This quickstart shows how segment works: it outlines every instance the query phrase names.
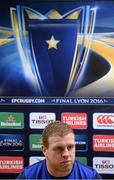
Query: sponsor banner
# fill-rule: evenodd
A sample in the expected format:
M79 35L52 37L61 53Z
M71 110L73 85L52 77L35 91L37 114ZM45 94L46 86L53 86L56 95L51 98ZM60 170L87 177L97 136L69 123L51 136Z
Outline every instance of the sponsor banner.
M41 134L31 134L29 137L29 149L32 151L41 151Z
M77 156L76 159L77 161L83 164L87 165L87 157L83 157Z
M87 151L88 149L88 140L87 135L76 135L75 138L76 147L76 151L79 152Z
M6 104L6 105L10 104L14 104L16 105L21 104L25 104L32 105L30 104L45 105L56 105L54 104L59 105L107 105L114 104L114 98L91 98L93 97L89 98L74 98L70 97L69 99L69 97L65 98L66 97L62 98L50 98L52 97L44 98L46 97L40 98L32 98L34 97L26 98L12 98L8 97L10 98L0 98L0 104Z
M61 121L68 124L71 128L76 129L87 129L87 114L85 113L62 113L61 116Z
M33 129L44 129L46 125L48 125L50 123L55 121L56 119L55 113L45 113L39 112L41 113L36 113L32 112L34 113L30 113L30 128Z
M22 172L22 171L24 167L24 158L19 156L20 157L12 156L0 156L0 173L18 173Z
M114 129L114 113L94 113L93 116L93 128L96 129L107 129L111 130Z
M23 151L24 149L24 136L19 134L18 135L16 134L0 134L0 151Z
M35 164L36 163L46 158L44 157L46 156L33 156L29 157L29 165Z
M94 157L93 160L93 168L97 170L98 173L107 174L114 174L114 158L112 157Z
M24 127L24 114L22 113L6 112L0 112L0 129L23 129Z
M108 151L106 152L110 151L114 151L114 135L94 135L93 138L93 150L96 151Z

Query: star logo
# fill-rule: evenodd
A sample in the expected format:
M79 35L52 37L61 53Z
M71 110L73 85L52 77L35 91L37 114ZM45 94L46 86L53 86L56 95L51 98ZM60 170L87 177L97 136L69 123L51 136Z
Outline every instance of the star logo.
M8 121L13 121L14 119L15 118L11 115L9 116L8 117Z
M57 49L57 45L60 41L55 39L53 35L52 35L50 40L46 40L46 42L48 45L48 49L55 48L53 49Z

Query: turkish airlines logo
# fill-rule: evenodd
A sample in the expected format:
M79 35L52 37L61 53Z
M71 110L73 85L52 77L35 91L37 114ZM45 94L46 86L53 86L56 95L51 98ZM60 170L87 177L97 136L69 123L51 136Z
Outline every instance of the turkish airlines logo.
M87 114L85 113L62 113L61 116L61 121L68 124L71 128L76 129L87 129Z
M18 173L22 172L22 171L24 167L24 158L20 156L16 157L17 156L1 156L0 159L0 173Z
M113 152L114 152L114 135L94 135L93 138L93 150L96 151L105 151L110 152L108 151Z
M96 129L114 129L114 113L94 113L93 116L93 128Z

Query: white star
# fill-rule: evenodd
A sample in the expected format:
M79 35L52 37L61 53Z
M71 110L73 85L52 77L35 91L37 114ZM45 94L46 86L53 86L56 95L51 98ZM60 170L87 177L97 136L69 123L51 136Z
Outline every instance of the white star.
M55 40L54 36L52 35L50 40L46 40L46 43L48 43L48 49L54 48L57 49L57 45L60 41L59 40Z

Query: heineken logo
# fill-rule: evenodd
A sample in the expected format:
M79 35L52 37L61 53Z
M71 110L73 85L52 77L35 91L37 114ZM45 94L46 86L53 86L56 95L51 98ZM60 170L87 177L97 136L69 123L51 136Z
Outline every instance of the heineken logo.
M31 134L29 137L29 149L32 151L41 151L41 134Z
M12 128L17 129L23 129L24 127L24 114L23 113L19 113L7 112L0 112L0 129L5 129L3 128L8 129L14 129Z

